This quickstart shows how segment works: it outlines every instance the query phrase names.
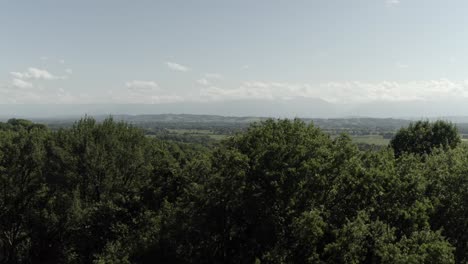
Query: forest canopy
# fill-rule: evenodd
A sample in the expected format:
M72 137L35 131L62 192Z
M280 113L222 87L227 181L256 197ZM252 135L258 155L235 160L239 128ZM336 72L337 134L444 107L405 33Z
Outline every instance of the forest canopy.
M142 129L108 118L101 123L87 116L70 127L53 131L43 125L16 119L0 124L0 263L320 263L468 263L468 147L462 144L455 126L446 122L416 122L398 131L388 148L360 151L347 134L333 137L311 124L298 120L267 120L251 125L246 131L232 136L209 148L202 145L165 141L145 135Z

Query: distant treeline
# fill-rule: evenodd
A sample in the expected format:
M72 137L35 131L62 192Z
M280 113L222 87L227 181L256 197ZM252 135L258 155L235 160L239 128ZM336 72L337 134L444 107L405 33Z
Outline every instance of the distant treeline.
M244 131L253 123L268 120L268 118L262 117L234 117L210 115L170 114L160 114L156 115L116 115L111 118L117 121L122 121L136 126L143 129L149 133L157 133L164 129L184 129L209 130L216 134L229 135ZM408 126L411 122L410 120L389 118L367 118L352 117L348 118L301 118L307 124L311 123L325 131L333 135L337 135L344 133L355 136L368 135L381 135L385 138L391 138L400 128ZM55 130L62 128L70 128L74 123L76 119L64 118L50 118L46 119L36 119L33 121L44 124L47 124L50 129ZM468 135L468 123L456 123L459 133ZM101 122L110 116L97 116L96 121ZM459 122L466 121L466 119L460 119Z
M456 127L450 123L421 121L409 124L394 135L389 147L378 150L360 150L346 134L334 137L315 126L300 120L262 120L209 147L198 144L177 142L148 136L144 130L127 123L106 119L101 122L87 117L67 127L54 129L25 120L13 119L0 124L0 263L468 263L468 147L462 143Z
M116 115L112 117L116 120L132 124L146 129L151 128L187 129L234 130L244 129L253 123L268 120L268 118L262 117L233 117L210 115L171 114L161 114L159 115ZM340 132L367 131L382 132L391 131L395 131L402 127L409 125L411 121L402 119L382 118L337 118L331 119L309 118L300 119L308 124L313 122L317 126L325 130L330 131L336 130ZM69 127L74 124L75 119L58 118L54 119L50 118L48 119L37 119L36 122L47 124L52 128L62 128ZM101 116L94 118L100 122L104 120L109 116Z

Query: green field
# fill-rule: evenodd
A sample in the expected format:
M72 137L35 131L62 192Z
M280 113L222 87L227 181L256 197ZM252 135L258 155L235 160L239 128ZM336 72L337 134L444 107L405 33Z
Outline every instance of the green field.
M219 134L215 134L213 131L204 129L167 129L171 134L182 135L193 136L191 137L207 136L215 140L221 140L225 139L229 137L229 135ZM384 146L388 145L390 140L384 138L380 135L364 135L360 136L351 136L354 143L368 144L371 145Z
M202 129L167 129L171 134L182 135L190 136L193 137L197 137L206 136L212 139L217 141L225 139L230 136L229 135L219 134L217 134L210 130Z
M213 132L209 130L195 129L167 129L170 133L179 134L199 135L208 135L213 134Z
M384 138L380 135L365 135L363 136L352 136L352 139L354 143L361 143L373 145L384 146L389 144L390 140L391 139L386 139Z

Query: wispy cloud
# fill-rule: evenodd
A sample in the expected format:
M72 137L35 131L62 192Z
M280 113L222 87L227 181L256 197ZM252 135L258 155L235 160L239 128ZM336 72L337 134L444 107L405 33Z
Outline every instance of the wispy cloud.
M202 78L202 79L197 80L197 84L198 83L205 86L209 85L210 83L206 78Z
M72 94L64 89L60 88L45 87L40 85L34 85L33 83L19 79L13 79L9 84L2 87L0 87L0 103L19 103L23 104L34 103L82 103L91 103L95 97L84 96L80 94Z
M56 76L47 71L47 70L30 67L27 71L23 72L10 72L11 75L16 78L21 79L35 79L50 80L63 79L66 77L60 76Z
M185 100L185 97L175 94L169 94L162 90L159 86L155 81L134 80L124 83L128 90L126 92L112 91L108 91L108 95L112 103L131 103L152 104L167 103L180 102Z
M12 86L14 87L23 89L28 88L32 88L33 86L34 85L30 82L25 81L20 79L13 79L12 82Z
M362 82L358 81L338 82L328 82L316 84L255 81L246 81L236 88L223 88L211 86L200 89L200 96L201 100L208 101L247 99L258 99L281 100L297 97L308 98L318 98L335 103L366 103L380 101L399 102L420 100L418 101L429 101L434 98L445 99L468 98L468 81L461 82L457 82L445 79L407 82L392 82L388 81L374 82Z
M166 65L171 69L177 71L186 72L190 70L191 69L186 66L173 62L166 62Z
M125 85L129 90L137 92L144 92L157 90L159 89L159 85L156 82L152 81L133 80L133 81L126 82Z
M248 87L242 86L232 89L228 89L212 86L200 89L200 101L223 101L227 100L250 99L275 99L274 91L267 88L258 87L254 89Z
M457 82L446 79L440 79L438 80L417 81L407 82L392 82L388 81L376 82L361 82L357 81L345 82L329 82L321 85L324 92L321 98L336 102L357 102L355 103L378 101L411 101L416 100L429 101L434 99L432 98L445 99L468 98L468 81Z
M63 80L68 76L58 76L53 74L46 70L32 67L23 72L9 72L12 78L10 82L2 88L0 90L0 103L73 103L71 102L79 103L83 102L84 98L73 96L72 95L58 92L57 88L44 86L38 81ZM68 69L64 71L71 75L71 70Z
M394 6L400 4L400 0L386 0L386 4L389 6Z
M69 68L64 70L68 75L71 75L73 72L73 70Z

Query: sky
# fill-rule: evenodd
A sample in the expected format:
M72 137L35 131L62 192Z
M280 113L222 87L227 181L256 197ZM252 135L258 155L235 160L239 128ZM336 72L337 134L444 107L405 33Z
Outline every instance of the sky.
M207 104L240 100L258 100L279 101L300 98L319 99L335 105L356 105L386 103L430 102L449 103L454 100L468 103L468 17L468 0L255 0L163 0L0 0L0 104L160 104L194 102Z

